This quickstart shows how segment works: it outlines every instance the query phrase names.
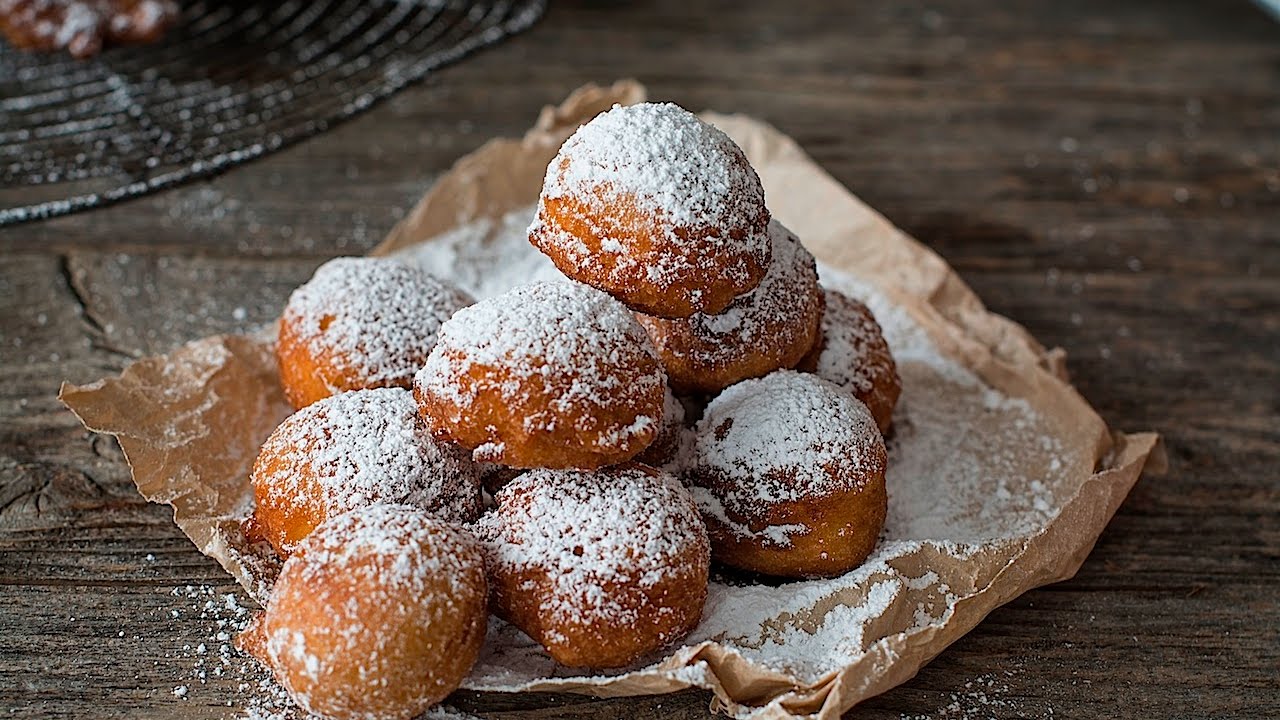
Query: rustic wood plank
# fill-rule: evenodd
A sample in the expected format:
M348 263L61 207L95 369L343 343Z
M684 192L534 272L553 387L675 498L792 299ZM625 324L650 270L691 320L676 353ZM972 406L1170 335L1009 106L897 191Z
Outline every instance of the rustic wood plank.
M1081 391L1116 428L1158 428L1168 441L1172 468L1166 477L1142 479L1076 579L1032 593L999 610L906 685L863 705L854 717L1266 717L1280 707L1275 669L1280 666L1280 196L1280 31L1249 3L1047 1L1000 7L977 0L894 3L682 3L668 0L644 4L559 2L539 27L316 139L208 181L104 210L3 231L0 267L0 708L14 717L226 717L245 701L235 674L198 679L192 648L209 641L210 625L182 594L187 584L230 592L226 576L175 529L166 509L140 500L115 443L86 433L53 399L60 380L87 381L120 370L129 360L213 332L243 330L270 319L289 291L326 257L370 248L453 160L493 135L518 135L542 107L582 83L637 75L660 99L760 116L793 136L838 179L948 259L993 309L1024 324L1043 342L1069 349L1069 368ZM453 703L482 717L707 717L705 692L607 701L568 696L459 694Z

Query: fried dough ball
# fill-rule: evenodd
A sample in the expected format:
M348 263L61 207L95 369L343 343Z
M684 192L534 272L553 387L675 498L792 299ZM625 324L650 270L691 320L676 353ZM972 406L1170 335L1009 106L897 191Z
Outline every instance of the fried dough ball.
M440 328L438 343L414 381L414 391L424 421L437 439L456 443L472 452L474 460L521 468L534 467L592 469L629 460L649 445L658 432L662 412L664 375L648 337L625 306L606 294L583 284L559 281L528 284L461 310Z
M684 637L699 621L707 593L709 550L706 532L689 492L669 473L634 463L591 472L535 470L518 477L498 492L496 509L482 517L475 527L485 547L493 611L538 641L557 662L571 667L606 668L625 666Z
M893 412L901 392L901 382L893 357L880 327L867 305L838 291L825 290L826 307L820 340L796 368L812 373L850 392L867 406L882 433L887 432L892 424Z
M328 396L345 391L383 387L410 387L414 373L421 367L435 343L438 327L457 310L474 302L468 294L419 269L392 260L373 258L337 258L322 265L308 282L293 291L280 321L277 354L282 382L287 399L298 409Z
M636 457L636 461L656 467L661 467L672 461L678 453L685 430L684 424L686 412L683 404L667 386L664 391L662 415L658 432L652 443Z
M321 524L284 566L264 612L237 640L241 648L261 659L305 712L337 720L409 720L455 691L477 659L487 628L487 589L482 550L471 534L406 505L374 505L334 517Z
M435 442L419 418L411 392L396 387L345 393L321 400L291 415L272 433L262 447L251 474L256 506L247 534L256 539L267 539L283 558L328 517L378 502L410 504L448 521L465 522L476 519L482 508L478 469L463 453Z
M719 315L696 314L688 318L666 319L637 313L637 317L654 342L674 390L682 394L715 393L743 379L762 376L777 369L794 367L814 347L822 320L824 300L818 281L815 260L790 231L774 219L769 225L773 260L763 280L754 291L738 298Z
M707 525L715 560L730 567L780 577L836 576L856 567L873 551L887 513L885 478L887 458L884 442L867 407L848 393L815 376L786 370L734 385L710 403L698 424L685 466L686 476Z
M759 178L741 150L728 136L672 103L645 103L626 107L616 106L578 129L548 166L535 220L529 230L530 241L571 278L605 290L633 308L658 317L686 317L698 312L717 313L761 282L771 257L766 227L770 217Z

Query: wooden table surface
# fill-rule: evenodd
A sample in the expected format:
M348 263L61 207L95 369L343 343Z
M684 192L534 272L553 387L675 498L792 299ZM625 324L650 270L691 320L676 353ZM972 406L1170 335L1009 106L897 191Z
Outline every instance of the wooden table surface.
M61 380L84 382L117 372L132 360L214 332L244 330L275 318L287 294L329 256L364 252L379 240L450 163L491 136L518 134L548 104L584 82L636 76L658 97L693 107L745 112L777 125L871 205L943 255L992 307L1069 352L1069 368L1080 390L1115 428L1160 430L1168 443L1171 471L1141 480L1075 579L1027 594L996 612L907 684L859 707L852 717L1254 718L1280 715L1280 48L1280 28L1248 2L1126 0L1002 3L971 0L849 4L657 0L650 2L557 2L535 29L451 69L325 135L217 178L107 209L0 231L0 712L10 717L217 717L234 715L244 698L235 676L195 678L210 623L171 592L188 584L233 590L226 575L179 534L166 508L141 501L114 441L87 433L54 397ZM455 706L486 717L705 718L709 695L691 691L672 696L604 701L568 696L458 694ZM25 191L7 187L0 199L16 205Z

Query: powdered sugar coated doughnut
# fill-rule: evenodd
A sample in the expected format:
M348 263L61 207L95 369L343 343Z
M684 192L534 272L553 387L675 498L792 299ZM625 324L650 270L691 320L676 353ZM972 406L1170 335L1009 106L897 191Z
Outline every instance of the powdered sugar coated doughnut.
M662 317L686 317L696 312L719 312L737 296L757 286L771 259L766 227L769 218L760 181L741 150L728 136L672 103L646 103L626 107L616 106L584 125L568 139L548 167L535 220L528 231L532 243L551 258L565 275L609 292L633 308Z
M646 448L657 434L661 417L665 378L647 335L627 309L605 293L577 282L542 282L523 286L463 309L441 327L438 343L415 380L414 389L424 421L438 439L454 442L472 451L474 459L515 467L594 468L626 461Z
M860 564L874 547L888 510L884 479L887 457L883 439L865 405L846 392L813 375L784 370L731 386L707 406L684 462L686 477L706 521L716 560L732 567L783 577L829 576L842 573Z
M477 659L487 625L487 590L482 551L472 535L408 506L376 505L334 517L322 523L285 564L263 615L239 638L241 647L263 659L294 700L307 712L328 718L405 720L416 716L454 691Z
M850 392L868 407L882 432L887 432L892 422L892 415L901 391L901 381L892 355L879 325L866 305L838 291L825 290L826 310L824 315L820 340L797 367L803 371L810 372Z
M743 379L762 376L776 369L794 367L814 346L823 314L823 294L818 282L815 260L794 235L775 219L769 226L773 259L763 280L753 291L736 299L722 313L713 315L699 313L687 318L667 319L637 313L637 317L654 342L673 388L680 393L714 393Z
M683 637L698 623L707 591L709 551L705 528L687 491L674 476L636 463L590 472L535 470L516 478L496 494L497 508L476 523L488 558L494 610L542 644L553 658L564 665L599 668L624 666Z
M277 350L282 382L287 397L296 409L338 392L381 387L409 387L415 372L421 367L434 343L439 326L458 309L474 302L469 295L419 269L391 260L371 258L338 258L321 265L311 280L293 291L281 319Z
M407 503L449 521L472 521L482 509L478 470L462 452L437 444L420 420L411 392L396 387L342 393L312 404L288 417L265 441L251 473L256 504L253 520L254 531L272 544L281 555L287 555L326 518L378 502Z

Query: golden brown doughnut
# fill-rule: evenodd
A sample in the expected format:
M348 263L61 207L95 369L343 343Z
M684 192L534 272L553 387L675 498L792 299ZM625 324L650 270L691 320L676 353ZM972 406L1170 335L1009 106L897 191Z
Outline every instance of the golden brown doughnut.
M561 281L529 284L461 310L440 328L438 343L414 381L414 391L424 421L438 440L453 442L472 452L474 460L524 468L538 467L592 469L629 460L646 448L657 434L662 413L664 376L649 338L625 306L603 292L582 284Z
M661 317L686 317L696 312L719 313L737 296L753 289L763 277L771 258L766 228L769 218L760 181L741 150L728 136L672 103L645 103L626 107L616 106L578 129L548 166L535 220L529 230L530 241L551 259L566 276L607 291L634 309Z
M414 373L422 366L434 344L439 326L457 310L473 302L469 295L419 269L392 260L373 258L337 258L322 265L310 281L293 291L280 321L277 354L285 395L297 409L335 393L379 387L410 387Z
M493 611L541 643L556 662L573 667L605 668L625 666L685 636L699 622L707 590L709 555L706 533L689 493L673 475L639 464L629 464L591 472L535 470L518 477L496 494L497 507L475 525L484 543L492 592Z
M472 535L409 506L375 505L334 517L321 524L284 566L264 612L237 641L239 646L265 662L303 711L335 720L409 720L455 691L477 659L487 629L487 591L482 550Z
M727 566L779 577L836 576L858 566L874 548L887 513L885 475L887 456L883 439L865 405L846 392L813 375L781 370L759 379L746 380L727 389L707 406L685 461L685 474L708 528L714 559Z
M882 433L887 432L892 423L893 412L901 391L901 381L892 355L879 325L866 305L838 291L825 290L826 310L823 321L821 339L796 368L812 373L852 393L868 407Z
M281 556L286 556L326 518L378 502L403 503L416 506L445 520L463 522L474 520L482 509L478 471L466 456L453 448L436 444L421 421L410 392L397 387L343 393L314 403L288 417L264 442L251 474L256 506L248 534L269 541Z
M769 226L773 260L762 282L750 293L738 298L719 315L697 314L687 318L667 319L637 313L637 317L654 342L674 390L682 394L715 393L743 379L762 376L777 369L794 367L812 348L817 338L823 313L823 293L818 283L815 259L790 231L774 219Z

